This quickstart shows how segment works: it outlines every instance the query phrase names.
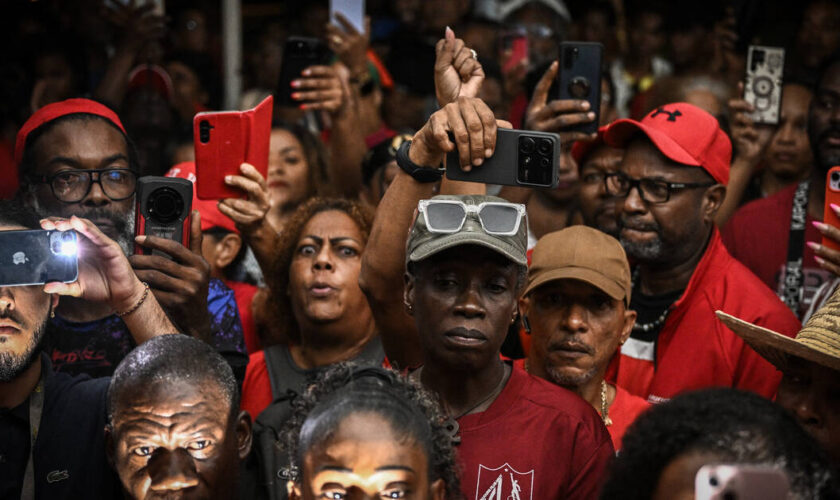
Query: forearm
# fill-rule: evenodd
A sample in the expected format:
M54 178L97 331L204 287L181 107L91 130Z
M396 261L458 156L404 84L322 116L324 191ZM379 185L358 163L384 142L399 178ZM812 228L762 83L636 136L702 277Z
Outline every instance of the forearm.
M131 312L122 316L122 320L126 325L132 336L136 344L139 345L148 340L159 335L179 333L178 329L170 320L156 299L153 293L150 290L139 306Z
M247 244L251 249L263 275L267 277L271 275L274 258L273 253L276 249L278 244L279 238L278 232L268 223L267 219L263 219L263 222L256 228L247 232L243 231L242 234Z
M329 143L330 160L329 165L330 170L329 175L330 181L336 192L343 196L350 198L357 198L362 185L361 165L367 150L363 135L359 125L358 114L355 109L348 109L334 116Z
M737 158L733 162L730 171L730 176L725 197L715 217L715 221L718 227L723 227L726 222L739 207L751 178L754 167L753 163Z
M136 50L124 47L120 47L117 51L113 58L109 61L104 75L94 92L95 99L111 106L118 106L122 101L124 97L128 80L128 75L133 67L136 56Z

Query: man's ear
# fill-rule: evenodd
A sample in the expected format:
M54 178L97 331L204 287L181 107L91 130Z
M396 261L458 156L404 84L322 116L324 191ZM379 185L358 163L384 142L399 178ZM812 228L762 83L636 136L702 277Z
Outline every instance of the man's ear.
M705 191L701 210L703 215L703 221L711 224L715 224L715 217L726 195L726 186L721 184L717 184L710 187Z
M59 303L60 297L57 293L53 293L55 294L51 294L50 300L51 304L51 310L50 308L51 313L54 313Z
M404 273L404 304L405 310L408 315L413 316L414 310L413 311L414 299L415 277L409 273Z
M223 269L229 265L237 256L242 246L243 242L241 236L235 233L229 233L215 243L216 249L215 260L214 264L216 268Z
M104 428L105 447L106 457L108 462L112 469L116 470L115 444L112 424L107 423Z
M432 483L430 488L431 496L432 500L446 500L446 486L443 479L438 479Z
M252 445L252 421L248 411L241 411L238 416L235 430L237 439L238 454L240 461L244 460L250 452Z
M623 345L629 337L631 333L637 317L636 311L625 308L624 315L624 322L621 333L620 338L620 345Z

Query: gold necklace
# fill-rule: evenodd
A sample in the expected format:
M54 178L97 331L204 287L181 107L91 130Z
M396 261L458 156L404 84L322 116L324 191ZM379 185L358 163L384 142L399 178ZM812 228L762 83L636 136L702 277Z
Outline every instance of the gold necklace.
M607 396L607 385L606 381L602 380L601 385L601 410L600 415L605 426L609 426L613 423L608 413ZM525 358L524 364L524 368L527 373L530 373L529 366L529 360Z

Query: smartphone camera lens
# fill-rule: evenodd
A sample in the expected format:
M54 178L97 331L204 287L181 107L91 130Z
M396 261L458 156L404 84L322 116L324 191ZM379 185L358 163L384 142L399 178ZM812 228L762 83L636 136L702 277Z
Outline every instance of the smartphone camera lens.
M537 150L541 155L548 156L552 153L552 144L550 140L546 139L540 139L539 141Z
M551 161L549 158L545 157L541 158L540 159L540 166L544 168L547 168L551 166Z
M524 137L520 139L520 150L522 153L529 154L535 150L536 144L533 138L529 137Z
M166 187L162 187L152 192L148 198L148 210L150 218L159 223L165 224L170 223L178 219L184 213L184 201L181 195L173 189Z
M201 143L205 144L209 142L210 138L210 130L214 128L207 120L202 120L199 124L199 139Z
M840 172L835 172L832 172L831 179L832 182L836 183L840 182Z

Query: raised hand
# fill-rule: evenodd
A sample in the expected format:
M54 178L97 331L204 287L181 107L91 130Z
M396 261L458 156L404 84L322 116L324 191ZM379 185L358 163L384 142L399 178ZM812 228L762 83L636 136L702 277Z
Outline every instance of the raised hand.
M260 228L264 222L266 214L270 208L270 204L266 181L255 167L247 163L243 163L240 167L241 175L227 176L225 180L227 185L238 188L246 194L246 199L233 198L221 200L218 205L219 211L234 221L238 229L244 234L249 234Z
M335 18L340 27L328 22L326 29L326 37L329 48L337 55L339 59L350 71L353 76L357 76L367 71L367 53L370 37L370 18L366 16L365 20L364 33L359 33L346 17L339 12L335 12Z
M491 109L479 98L459 97L456 101L448 104L433 114L425 125L415 135L409 150L409 157L415 164L432 166L440 164L445 154L458 149L461 168L467 172L474 166L480 166L485 159L492 156L496 144L497 122ZM454 140L450 140L450 132Z
M594 122L596 118L595 112L590 111L590 103L585 100L553 100L549 102L549 91L556 78L559 65L555 60L539 80L526 112L525 123L525 129L558 133L562 143L571 143L578 140L593 140L597 138L597 133L589 134L577 131L567 131L568 127L576 125Z
M335 69L331 66L319 66L307 67L302 73L301 77L291 82L294 91L291 95L293 99L301 102L300 109L311 110L322 110L332 113L339 112L347 101L344 87Z
M471 49L465 45L464 41L456 38L454 31L447 27L445 33L445 37L436 43L436 58L434 72L436 94L438 102L441 107L453 102L459 97L477 97L485 76L483 69Z

